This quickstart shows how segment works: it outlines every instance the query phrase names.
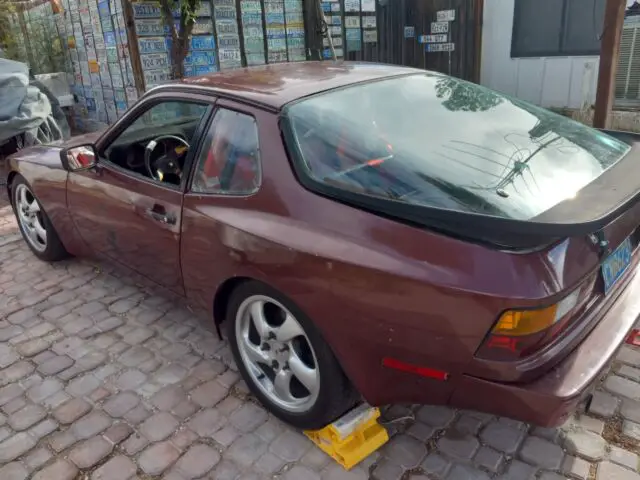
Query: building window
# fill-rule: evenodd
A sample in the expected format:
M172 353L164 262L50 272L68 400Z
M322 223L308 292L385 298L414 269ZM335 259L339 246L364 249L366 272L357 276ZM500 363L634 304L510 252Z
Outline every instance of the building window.
M600 51L600 40L602 33L606 0L515 0L511 57L567 56L572 55L598 55Z

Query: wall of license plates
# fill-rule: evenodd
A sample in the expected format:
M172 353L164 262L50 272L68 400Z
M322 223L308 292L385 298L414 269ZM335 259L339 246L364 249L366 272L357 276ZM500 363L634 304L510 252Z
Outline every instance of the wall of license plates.
M63 0L63 12L54 15L59 37L63 39L66 46L67 62L72 93L75 95L74 118L75 127L79 130L89 131L98 129L116 121L138 97L132 68L121 0Z
M185 76L193 76L240 67L243 63L243 53L247 65L306 60L305 37L302 4L302 0L240 0L238 10L236 0L204 0L198 12L190 47L190 52L185 61ZM146 89L169 80L170 74L169 55L171 44L169 32L164 24L160 8L153 2L135 2L133 6L134 17ZM265 52L265 32L262 25L266 26L267 47ZM242 30L242 43L240 37L240 26Z

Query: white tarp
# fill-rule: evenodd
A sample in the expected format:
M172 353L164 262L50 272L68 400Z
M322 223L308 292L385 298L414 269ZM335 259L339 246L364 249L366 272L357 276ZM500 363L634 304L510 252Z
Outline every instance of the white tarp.
M6 59L0 58L0 145L15 136L22 135L22 145L26 146L45 143L68 138L69 134L69 128L65 117L55 97L39 82L29 78L29 70L26 64Z

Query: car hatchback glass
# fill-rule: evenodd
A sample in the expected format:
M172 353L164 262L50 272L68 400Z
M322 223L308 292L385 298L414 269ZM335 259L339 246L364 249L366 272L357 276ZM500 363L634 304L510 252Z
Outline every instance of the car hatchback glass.
M415 74L346 88L317 95L290 105L285 114L298 151L301 170L315 181L371 197L462 212L476 213L517 220L529 220L574 195L622 158L629 149L628 144L549 111L461 80L434 74Z

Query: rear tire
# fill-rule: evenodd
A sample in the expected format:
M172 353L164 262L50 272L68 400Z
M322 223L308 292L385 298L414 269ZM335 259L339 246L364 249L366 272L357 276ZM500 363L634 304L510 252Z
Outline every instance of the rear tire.
M319 429L332 422L356 404L358 397L352 385L346 377L333 353L312 322L296 305L274 289L254 280L239 285L232 293L227 311L226 328L230 346L240 373L251 391L270 412L283 421L297 428L312 430Z
M42 260L52 262L64 259L70 256L62 244L52 224L39 201L26 181L22 176L16 174L11 184L11 202L21 234L31 251Z

